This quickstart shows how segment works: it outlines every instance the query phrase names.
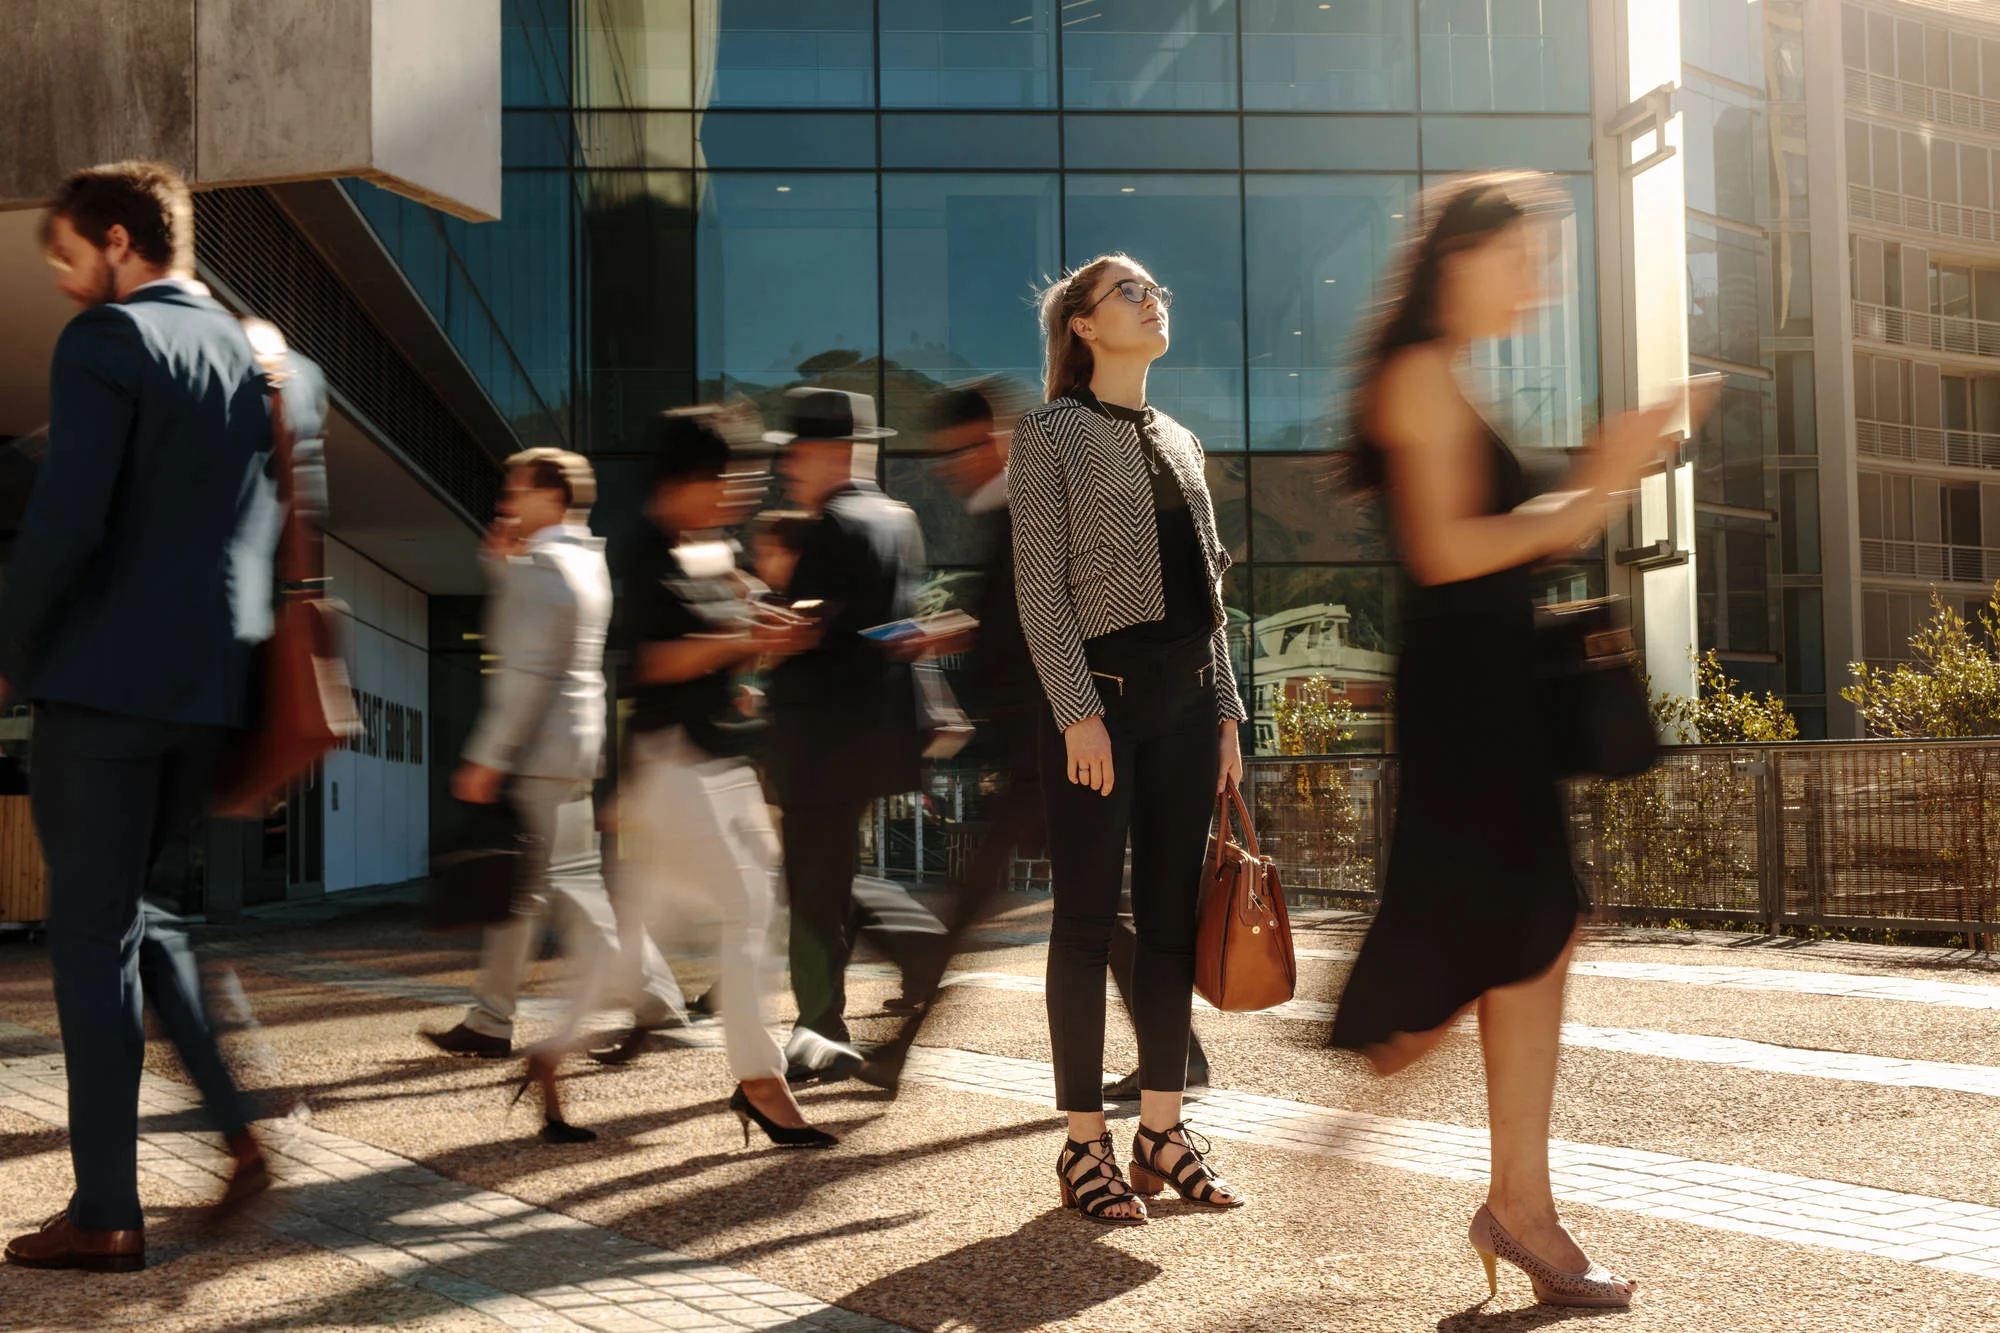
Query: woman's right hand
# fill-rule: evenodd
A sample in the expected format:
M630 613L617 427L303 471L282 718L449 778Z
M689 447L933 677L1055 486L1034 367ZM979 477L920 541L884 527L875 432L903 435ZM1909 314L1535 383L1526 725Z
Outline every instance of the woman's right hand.
M1111 744L1102 715L1094 715L1071 725L1063 734L1067 751L1068 775L1072 782L1092 788L1101 795L1109 795L1113 787L1113 772Z
M1633 489L1642 474L1665 458L1670 443L1665 434L1666 423L1674 411L1670 404L1648 409L1623 413L1602 424L1580 478L1592 491L1608 496Z

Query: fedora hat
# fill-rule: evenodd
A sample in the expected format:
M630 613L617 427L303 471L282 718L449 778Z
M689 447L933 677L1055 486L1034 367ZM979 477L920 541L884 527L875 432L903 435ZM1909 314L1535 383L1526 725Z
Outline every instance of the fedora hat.
M818 387L802 387L786 391L785 429L764 433L764 442L777 445L786 445L798 440L849 441L872 441L894 436L897 431L877 426L874 399L869 395Z

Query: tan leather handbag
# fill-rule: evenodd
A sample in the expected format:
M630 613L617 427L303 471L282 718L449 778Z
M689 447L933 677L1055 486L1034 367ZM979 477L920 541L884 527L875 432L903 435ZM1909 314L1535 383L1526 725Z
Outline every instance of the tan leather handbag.
M267 814L292 781L304 775L322 755L360 732L361 727L340 641L346 608L327 596L319 515L308 512L297 493L294 471L294 437L286 417L282 392L285 352L282 336L271 325L245 320L246 332L270 383L269 402L278 500L285 516L275 561L280 592L274 631L253 660L255 715L249 730L239 733L218 769L214 812L224 817L253 818Z
M1231 779L1217 800L1216 825L1209 842L1199 905L1195 989L1217 1010L1250 1011L1266 1009L1292 1000L1296 985L1296 961L1287 911L1275 863L1260 853L1254 829L1235 781ZM1230 813L1232 806L1241 825L1247 848L1231 838Z

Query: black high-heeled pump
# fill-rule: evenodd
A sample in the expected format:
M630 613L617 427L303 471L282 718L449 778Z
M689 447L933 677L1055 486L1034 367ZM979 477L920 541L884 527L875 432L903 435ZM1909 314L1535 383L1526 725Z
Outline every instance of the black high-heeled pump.
M840 1142L834 1135L811 1126L796 1127L780 1125L768 1117L749 1100L740 1083L727 1105L738 1116L743 1128L745 1147L749 1146L751 1125L753 1120L775 1146L783 1148L822 1149L834 1147Z
M536 1057L530 1057L522 1080L510 1102L510 1111L532 1087L539 1086L543 1091L544 1123L538 1135L543 1142L553 1144L574 1144L592 1142L599 1138L595 1131L571 1124L562 1118L554 1089L554 1066L541 1063Z

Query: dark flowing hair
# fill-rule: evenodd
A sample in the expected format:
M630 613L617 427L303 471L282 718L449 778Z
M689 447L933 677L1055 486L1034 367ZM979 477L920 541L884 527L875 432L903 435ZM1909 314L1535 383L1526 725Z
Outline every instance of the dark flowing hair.
M1111 252L1097 257L1050 283L1038 296L1038 307L1043 327L1044 345L1044 401L1055 401L1089 385L1094 369L1094 358L1087 343L1075 334L1070 321L1084 312L1097 279L1111 265L1121 263L1144 268L1123 252Z
M1338 470L1338 482L1350 493L1377 491L1384 483L1384 454L1370 427L1376 390L1387 363L1402 350L1441 338L1440 316L1446 257L1481 246L1522 221L1558 215L1568 208L1567 197L1553 179L1539 172L1486 172L1455 177L1422 193L1417 203L1416 219L1405 236L1390 275L1359 342L1360 371L1348 422L1349 444Z

